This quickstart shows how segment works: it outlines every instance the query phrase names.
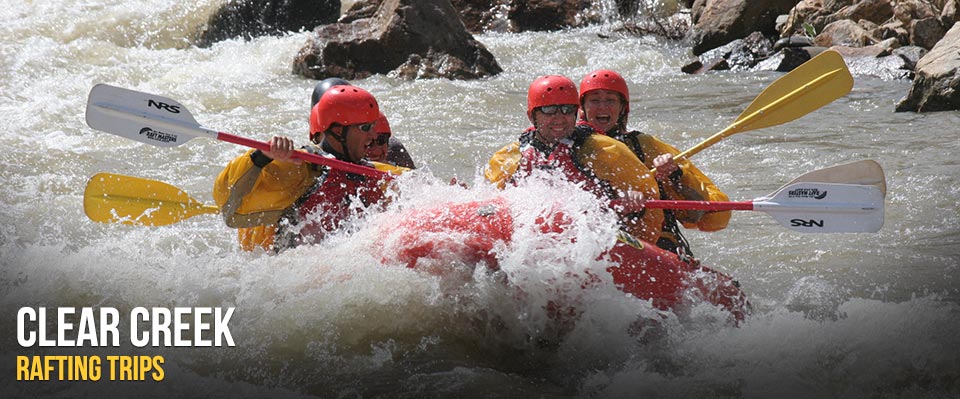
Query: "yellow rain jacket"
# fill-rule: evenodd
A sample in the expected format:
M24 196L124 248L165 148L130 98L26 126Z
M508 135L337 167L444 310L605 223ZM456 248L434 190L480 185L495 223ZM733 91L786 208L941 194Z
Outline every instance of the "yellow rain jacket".
M289 162L270 162L261 168L254 164L251 155L255 150L251 150L233 160L221 171L216 180L213 192L215 201L221 209L222 216L229 227L238 228L238 240L242 249L251 251L259 247L272 251L277 229L277 224L281 217L294 206L295 202L305 195L323 173L323 166L306 163L296 164ZM409 169L373 162L373 166L378 170L399 174ZM386 191L386 183L382 187Z
M676 161L682 173L679 179L672 179L671 184L663 183L663 199L680 200L729 201L728 196L724 193L704 174L687 159ZM658 156L666 153L677 155L680 151L650 135L634 131L627 134L626 138L621 139L644 163L648 168L652 169L654 159ZM708 212L686 211L675 211L678 220L687 228L696 228L702 231L712 232L724 229L727 225L731 216L731 211L714 211Z
M588 172L620 193L624 193L630 190L642 192L646 198L660 198L656 182L645 165L621 142L601 134L590 134L574 151L579 165L589 165L590 170ZM507 182L511 182L519 167L521 158L520 142L512 142L496 152L489 161L485 174L486 179L501 188L505 187ZM653 243L659 238L664 216L661 209L646 209L639 218L621 216L622 228L635 237Z

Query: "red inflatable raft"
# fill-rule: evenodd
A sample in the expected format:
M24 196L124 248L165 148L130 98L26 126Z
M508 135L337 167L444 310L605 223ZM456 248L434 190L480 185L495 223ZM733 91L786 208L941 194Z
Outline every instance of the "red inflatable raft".
M395 223L381 228L381 246L385 263L404 263L409 267L416 267L420 259L452 259L469 263L485 262L488 267L499 268L496 247L510 245L514 234L514 218L506 201L501 199L441 204L434 207L405 210ZM692 298L718 305L732 314L738 322L744 319L748 311L747 301L737 282L727 275L703 266L690 264L682 260L675 254L622 233L617 242L600 256L616 265L607 269L618 289L640 299L651 300L653 305L662 310L670 310ZM537 218L536 224L542 233L561 232L571 221L561 212L550 212L549 216Z

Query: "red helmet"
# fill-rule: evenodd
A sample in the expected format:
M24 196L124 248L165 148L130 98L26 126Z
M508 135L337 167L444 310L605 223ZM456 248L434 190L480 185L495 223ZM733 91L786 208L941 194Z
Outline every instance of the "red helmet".
M629 90L626 82L620 74L614 71L605 69L600 69L588 74L581 80L580 87L579 103L582 105L583 98L589 92L600 89L613 91L619 93L622 97L625 112L629 113Z
M539 107L548 105L579 104L579 100L576 87L572 80L566 77L559 75L549 75L539 77L532 82L528 91L528 117L532 117L533 110Z
M374 132L378 134L392 134L392 132L388 121L385 115L380 111L379 117L376 122L376 124L374 128Z
M380 114L379 106L374 96L365 90L354 86L338 85L332 87L324 94L313 108L311 118L311 135L328 130L334 123L345 126L369 123L376 121Z
M309 120L309 133L311 140L315 138L314 137L322 132L319 128L319 110L317 104L315 104L311 109Z

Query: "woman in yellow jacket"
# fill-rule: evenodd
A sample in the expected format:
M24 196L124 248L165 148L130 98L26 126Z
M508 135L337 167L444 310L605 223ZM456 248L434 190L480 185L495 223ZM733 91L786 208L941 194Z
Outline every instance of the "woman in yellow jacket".
M294 145L291 139L284 137L272 137L270 151L251 150L230 162L217 178L214 188L214 197L228 226L238 228L238 238L243 249L250 250L260 247L269 250L278 251L299 245L319 242L330 232L338 229L347 218L361 214L367 208L384 200L386 186L383 180L318 165L301 162L293 157ZM341 85L330 88L313 108L311 126L316 126L310 135L314 144L302 149L322 156L371 167L384 171L398 172L404 169L382 164L369 162L364 159L366 148L376 136L374 125L380 115L379 106L371 94L360 88Z
M637 131L627 131L626 127L629 110L629 92L626 82L617 72L610 70L598 70L585 75L580 84L580 118L608 136L624 142L639 159L649 168L656 168L655 177L659 186L662 199L685 200L728 201L727 195L720 191L713 182L688 160L675 161L673 157L681 151L651 136ZM696 228L702 231L716 231L726 227L731 215L731 211L674 211L666 210L662 236L657 243L660 248L693 256L679 226L678 221L688 228Z
M486 179L502 188L507 183L513 183L536 170L550 170L562 174L569 180L578 183L604 201L624 200L624 208L616 208L623 229L635 237L650 242L656 242L659 237L664 213L658 209L642 209L641 204L648 198L660 198L657 186L647 167L621 142L599 134L588 126L577 126L577 114L579 98L575 85L570 79L555 74L538 78L532 83L528 92L528 107L527 114L533 126L523 133L518 141L510 144L494 154L485 173ZM641 212L627 212L626 209L641 209Z

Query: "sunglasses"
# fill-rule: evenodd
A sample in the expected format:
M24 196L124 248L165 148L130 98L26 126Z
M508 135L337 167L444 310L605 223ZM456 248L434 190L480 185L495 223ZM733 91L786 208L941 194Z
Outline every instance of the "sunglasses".
M390 134L379 134L376 139L374 139L371 143L371 145L375 145L380 146L388 144L390 136Z
M544 106L537 108L540 112L546 115L555 115L558 111L564 115L569 115L577 111L578 105L566 104L564 105L554 105Z

